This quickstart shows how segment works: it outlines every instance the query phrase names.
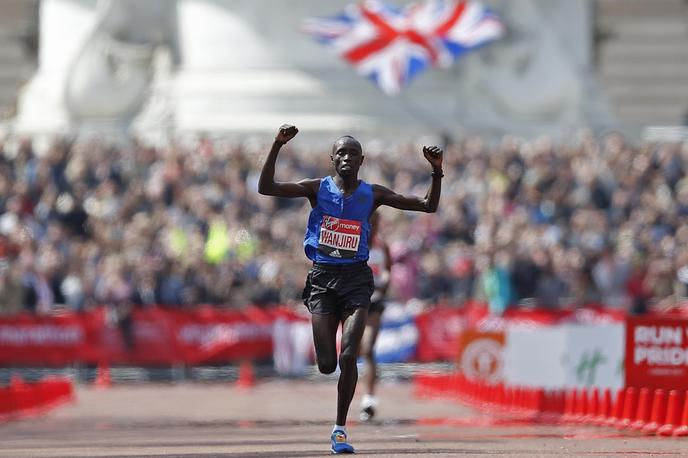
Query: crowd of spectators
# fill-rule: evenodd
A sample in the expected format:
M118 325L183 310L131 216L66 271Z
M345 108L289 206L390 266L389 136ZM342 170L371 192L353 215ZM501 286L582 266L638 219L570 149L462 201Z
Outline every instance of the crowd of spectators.
M199 141L156 148L133 141L120 147L96 139L56 140L42 151L36 151L30 139L10 138L0 142L0 315L28 311L44 315L56 309L86 310L100 304L128 309L156 304L185 308L204 303L226 307L298 302L308 266L301 246L309 207L306 199L277 199L257 194L258 175L272 138L243 142ZM528 141L507 137L495 145L474 137L446 145L442 196L438 213L424 214L382 209L382 233L390 245L394 263L390 294L396 300L460 305L473 297L487 302L495 314L510 306L566 307L597 303L641 313L649 308L679 307L688 292L688 143L630 145L617 133L599 138L584 132L577 141L561 146L545 138ZM366 142L362 179L391 187L398 192L425 195L431 171L420 152L420 145ZM296 141L282 149L276 175L282 182L331 174L328 145Z

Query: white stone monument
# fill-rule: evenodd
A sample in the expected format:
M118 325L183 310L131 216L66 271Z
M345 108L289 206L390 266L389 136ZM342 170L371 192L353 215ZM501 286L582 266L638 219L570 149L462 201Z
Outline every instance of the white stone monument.
M529 136L545 133L556 137L569 134L582 126L598 127L609 122L604 100L595 92L590 73L590 1L542 0L487 1L501 14L510 31L506 39L465 57L450 69L429 71L421 75L400 96L388 97L332 53L300 31L301 21L306 17L332 15L342 10L349 1L286 0L150 0L44 0L41 5L41 36L39 70L21 96L15 130L29 132L90 131L135 132L157 138L205 133L229 136L272 133L283 122L295 123L304 135L325 136L347 132L370 138L445 133L455 136L467 132L500 135L507 132Z

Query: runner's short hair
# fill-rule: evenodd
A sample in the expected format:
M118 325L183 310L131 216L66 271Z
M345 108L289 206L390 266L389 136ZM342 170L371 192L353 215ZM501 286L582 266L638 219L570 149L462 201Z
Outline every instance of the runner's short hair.
M333 147L332 150L334 153L337 143L338 143L343 140L353 141L358 146L359 150L363 151L362 150L362 147L360 143L357 139L352 136L347 134L340 137L333 143Z

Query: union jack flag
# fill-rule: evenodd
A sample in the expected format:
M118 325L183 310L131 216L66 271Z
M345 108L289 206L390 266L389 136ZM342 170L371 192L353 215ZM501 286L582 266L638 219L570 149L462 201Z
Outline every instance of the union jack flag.
M357 69L358 73L371 79L388 95L397 94L403 87L426 69L433 66L447 67L465 53L501 37L505 30L504 24L494 13L479 2L469 1L440 0L411 4L401 9L392 7L375 0L366 0L361 3L349 6L340 14L330 17L308 18L303 23L303 31L330 48Z

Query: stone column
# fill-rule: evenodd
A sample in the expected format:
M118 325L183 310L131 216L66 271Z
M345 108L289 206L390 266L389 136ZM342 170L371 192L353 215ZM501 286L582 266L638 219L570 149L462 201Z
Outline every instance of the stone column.
M85 38L90 32L95 19L96 0L42 0L40 7L40 27L39 64L37 72L20 93L18 103L18 114L14 128L19 132L44 133L65 132L70 129L70 120L66 109L64 95L66 79L73 61L77 55Z

